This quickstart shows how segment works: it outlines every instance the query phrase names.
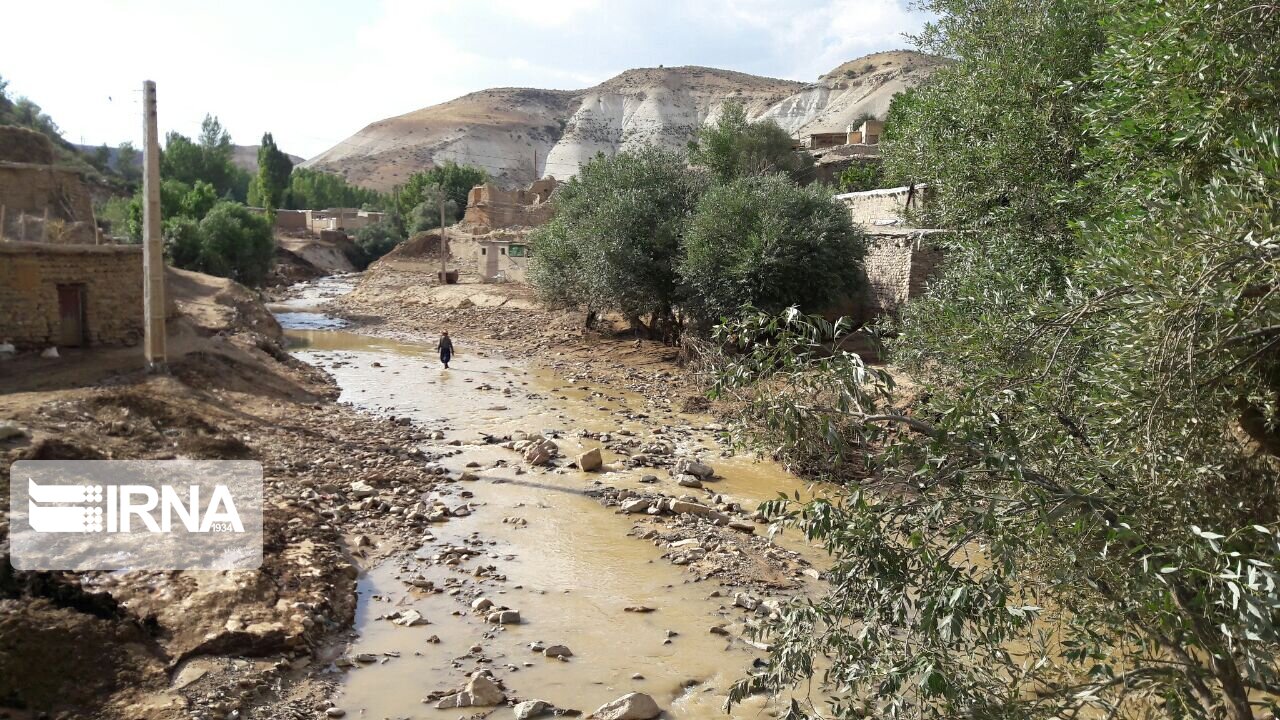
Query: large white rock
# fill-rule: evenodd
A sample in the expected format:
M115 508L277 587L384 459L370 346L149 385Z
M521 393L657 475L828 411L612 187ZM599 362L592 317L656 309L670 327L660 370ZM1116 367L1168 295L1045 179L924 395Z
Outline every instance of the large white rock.
M590 717L596 720L649 720L658 716L662 711L654 700L646 694L632 692L600 707Z
M530 720L546 713L552 708L551 704L542 700L531 700L519 703L514 708L514 715L517 720Z
M587 472L600 469L603 465L600 448L594 448L584 453L580 454L577 458L577 464L581 470Z
M437 702L436 708L443 709L466 707L488 707L497 705L505 700L505 695L497 685L485 675L477 675L470 680L464 690L456 694L444 698Z

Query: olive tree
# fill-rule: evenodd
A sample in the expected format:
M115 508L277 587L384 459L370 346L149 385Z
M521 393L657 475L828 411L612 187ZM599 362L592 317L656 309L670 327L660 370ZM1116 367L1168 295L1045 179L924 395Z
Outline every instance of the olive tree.
M796 305L810 312L820 312L855 297L862 286L861 266L865 248L863 234L853 227L848 209L832 199L832 190L822 186L798 187L783 175L744 177L712 188L702 198L688 224L679 271L684 288L685 306L691 316L708 326L748 305L774 312Z
M944 273L927 298L909 306L889 349L896 366L910 375L912 393L904 398L896 374L834 348L845 329L794 313L749 315L719 329L726 349L717 391L742 401L760 442L823 476L859 484L809 504L778 500L764 509L831 551L830 593L793 602L761 628L773 645L769 667L739 685L731 697L782 689L818 675L820 695L791 705L791 716L1221 718L1244 720L1275 712L1280 685L1280 383L1280 137L1272 120L1280 110L1280 60L1272 49L1280 27L1280 5L1237 0L1208 4L1184 0L930 2L939 19L923 40L959 60L898 109L902 139L887 142L887 166L938 187L934 217L957 230Z
M677 269L684 227L704 188L705 180L689 169L683 155L653 146L608 157L599 155L581 167L577 175L557 190L555 215L549 223L537 229L531 239L534 250L529 272L531 281L547 302L586 309L590 313L617 310L635 325L653 332L664 332L679 322L675 311L683 299Z

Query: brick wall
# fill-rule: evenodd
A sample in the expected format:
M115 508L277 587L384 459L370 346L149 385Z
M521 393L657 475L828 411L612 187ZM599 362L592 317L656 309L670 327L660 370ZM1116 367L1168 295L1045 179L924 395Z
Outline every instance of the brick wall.
M142 250L140 246L105 245L101 246L10 242L0 244L0 341L9 340L21 348L40 348L55 344L61 328L57 285L84 285L85 331L90 345L118 345L138 343L143 333L143 299Z
M907 230L900 234L881 234L869 235L867 253L864 259L864 270L866 282L866 296L862 315L864 320L883 314L896 314L908 300L918 297L927 291L927 286L943 258L943 251L937 246L929 243L927 237Z
M535 227L546 223L551 217L553 208L549 200L556 187L557 181L550 177L536 181L526 189L507 191L490 184L475 186L470 192L462 224L473 231L482 234L491 230L513 227Z

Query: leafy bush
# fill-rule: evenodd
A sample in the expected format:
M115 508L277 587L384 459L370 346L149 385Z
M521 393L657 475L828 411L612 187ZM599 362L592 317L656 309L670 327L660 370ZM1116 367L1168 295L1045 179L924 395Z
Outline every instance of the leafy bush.
M362 256L357 266L365 266L389 252L397 245L405 240L405 235L398 225L397 220L388 217L359 229L355 232L354 243L361 252Z
M738 102L725 102L716 124L700 128L697 139L690 143L690 162L709 170L719 182L727 182L740 177L784 172L799 180L808 178L812 171L812 158L809 153L793 150L793 138L774 121L748 122L744 107Z
M190 269L230 278L251 286L259 285L269 270L274 257L275 246L270 219L265 215L253 213L240 203L220 202L199 223L201 250L195 267Z
M190 217L177 216L164 221L163 236L164 253L168 262L176 267L187 269L196 269L201 267L201 255L203 251L204 240L198 221Z
M883 173L880 164L875 162L861 162L855 161L844 170L838 179L837 184L841 192L856 192L872 190L883 187Z
M712 323L748 304L775 313L795 304L814 313L855 296L861 286L861 260L866 248L862 233L853 227L847 208L832 200L830 189L822 186L799 187L781 175L741 178L713 188L702 197L687 227L679 271L685 290L685 306L691 315L703 323Z
M407 218L413 217L415 208L422 204L424 191L431 186L443 187L448 201L452 201L455 207L462 209L466 207L468 194L473 187L488 181L488 173L479 167L458 164L452 161L445 161L426 171L414 173L403 186L398 186L392 193L393 202L401 216ZM433 221L424 214L423 222L430 223L426 229L439 226L438 220Z

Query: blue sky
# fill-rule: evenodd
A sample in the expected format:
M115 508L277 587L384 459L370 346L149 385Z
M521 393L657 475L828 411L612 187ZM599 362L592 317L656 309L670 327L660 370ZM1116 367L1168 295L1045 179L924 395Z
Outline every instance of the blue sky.
M205 112L217 114L239 144L254 144L268 129L285 151L310 158L371 122L489 87L514 86L572 89L588 87L631 67L701 65L808 81L845 61L875 51L909 47L903 33L917 32L925 16L908 8L908 0L694 0L687 2L624 0L485 0L369 0L358 2L281 0L190 2L183 0L9 0L4 11L6 31L0 46L0 75L9 81L11 94L30 96L58 122L69 140L94 144L141 140L140 88L144 78L157 81L161 128L194 135Z

